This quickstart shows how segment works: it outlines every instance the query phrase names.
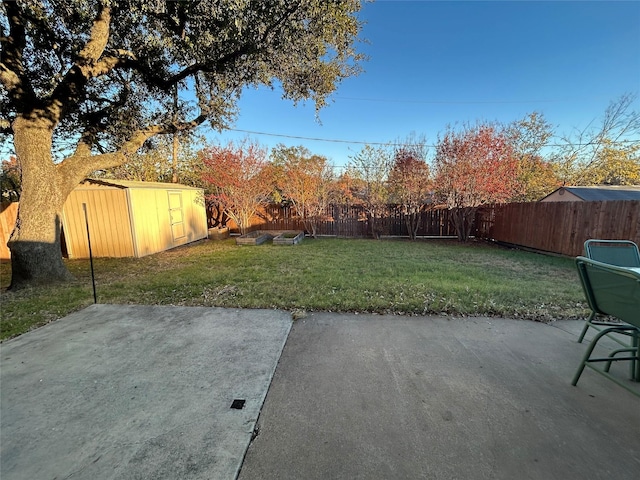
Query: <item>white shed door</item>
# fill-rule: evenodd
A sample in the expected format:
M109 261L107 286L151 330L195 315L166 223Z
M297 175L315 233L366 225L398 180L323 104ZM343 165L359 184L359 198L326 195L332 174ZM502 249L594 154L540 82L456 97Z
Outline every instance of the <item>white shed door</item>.
M184 216L182 198L182 192L176 191L169 191L168 194L172 236L174 241L186 236L184 221Z

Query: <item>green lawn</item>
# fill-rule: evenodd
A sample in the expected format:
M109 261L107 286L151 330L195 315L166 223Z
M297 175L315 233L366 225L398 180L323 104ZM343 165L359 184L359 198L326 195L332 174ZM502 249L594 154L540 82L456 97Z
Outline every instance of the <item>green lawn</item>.
M465 245L452 241L429 240L412 242L403 240L307 239L295 246L236 246L233 239L222 241L204 241L140 259L94 259L98 302L114 304L150 304L288 309L300 315L313 310L410 314L493 315L544 321L584 316L586 307L573 260L502 248L482 243ZM5 291L10 279L10 265L5 263L0 266L1 303L0 338L12 337L93 303L89 260L68 260L67 265L78 280L77 284L13 292Z

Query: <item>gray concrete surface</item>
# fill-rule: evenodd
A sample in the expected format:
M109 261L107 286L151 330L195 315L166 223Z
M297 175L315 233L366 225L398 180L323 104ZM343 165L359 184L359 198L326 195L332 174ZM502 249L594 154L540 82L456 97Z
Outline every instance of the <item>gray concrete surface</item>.
M458 319L316 313L291 325L290 315L279 311L206 308L96 305L0 345L0 476L1 480L33 479L235 479L243 479L599 479L636 480L640 471L640 399L587 369L576 388L569 384L586 346L575 343L583 322L565 321L547 325L525 321L480 318ZM245 409L234 410L229 407L235 398L246 399ZM614 371L624 379L628 370L618 365ZM250 443L262 404L256 438Z
M594 372L586 370L576 388L569 384L586 347L576 341L583 322L559 322L549 325L525 321L480 318L470 319L422 318L340 315L320 312L294 323L259 419L259 433L250 446L239 476L241 480L263 479L446 479L635 480L640 478L640 399ZM619 366L615 371L624 377L628 370Z
M146 306L121 306L95 305L51 324L0 345L0 478L4 480L75 479L234 479L237 474L254 430L254 426L291 325L290 315L280 311ZM234 399L246 399L243 410L229 409Z

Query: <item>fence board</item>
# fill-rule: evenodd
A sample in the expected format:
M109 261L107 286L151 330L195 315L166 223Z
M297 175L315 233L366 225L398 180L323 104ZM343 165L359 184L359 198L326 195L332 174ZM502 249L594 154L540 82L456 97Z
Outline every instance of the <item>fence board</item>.
M600 202L543 202L497 205L484 208L477 213L477 236L497 241L550 252L573 256L582 255L584 241L591 238L610 239L628 239L640 244L640 201L604 201Z
M367 237L372 235L371 220L364 207L357 205L328 205L317 227L317 234L322 235L328 235L342 237ZM253 220L249 230L305 230L304 224L296 214L295 208L288 206L266 205ZM449 220L450 211L443 209L421 211L420 216L420 225L417 236L450 236L455 235L455 231ZM400 236L407 236L408 232L405 223L405 215L400 207L393 205L388 205L383 213L382 219L376 219L381 222L383 235ZM232 231L237 231L237 226L232 222L228 222Z

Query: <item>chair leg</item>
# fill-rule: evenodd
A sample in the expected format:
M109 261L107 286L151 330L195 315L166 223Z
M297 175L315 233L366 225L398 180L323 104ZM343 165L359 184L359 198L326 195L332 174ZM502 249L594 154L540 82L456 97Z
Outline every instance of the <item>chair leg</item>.
M608 333L608 328L599 332L590 343L588 348L584 355L580 365L572 381L572 385L576 386L581 375L597 343L600 338ZM583 332L588 328L589 324L587 323Z
M583 340L588 329L591 324L591 322L595 317L596 313L592 311L592 312L589 317L586 321L582 331L578 340L578 343L582 343Z
M601 330L591 341L587 350L584 355L580 365L572 381L572 385L576 386L580 377L586 365L617 383L624 388L639 396L640 393L635 392L608 373L612 362L615 361L625 361L629 360L631 363L631 376L632 380L640 378L640 330L632 326L623 326L619 327L612 327ZM633 346L631 348L619 349L610 353L609 357L590 359L591 355L600 338L613 332L623 333L632 337L632 342ZM615 355L623 352L632 352L632 356L623 358L615 358ZM593 367L593 362L606 362L604 370Z
M612 351L608 356L609 360L606 362L604 371L609 373L612 362L616 360L615 356L621 353L625 353L629 352L633 354L631 362L631 367L630 371L631 373L630 378L635 380L635 363L636 363L635 359L637 356L637 347L628 347L630 348L619 349Z
M635 349L635 360L631 362L631 373L632 373L631 377L635 382L640 382L640 330L632 334L632 344Z
M640 331L636 332L631 332L631 344L630 348L617 350L608 355L613 359L606 363L605 371L609 372L611 364L615 355L619 353L626 352L632 352L633 358L630 362L630 379L637 382L640 382Z

